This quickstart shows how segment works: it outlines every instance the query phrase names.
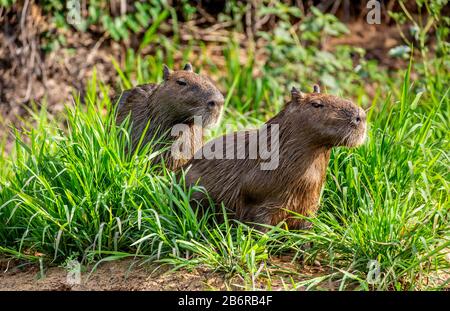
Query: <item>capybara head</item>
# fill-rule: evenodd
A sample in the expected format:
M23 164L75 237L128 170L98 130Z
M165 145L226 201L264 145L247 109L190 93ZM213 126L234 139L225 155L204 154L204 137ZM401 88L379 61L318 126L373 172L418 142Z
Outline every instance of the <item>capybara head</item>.
M294 117L289 119L294 120L292 126L300 129L310 135L313 141L321 145L330 147L341 146L354 147L360 145L364 142L366 135L366 115L363 109L362 109L349 100L332 95L320 93L320 89L318 85L314 85L314 93L304 93L294 87L291 91L292 99L287 112Z
M220 91L215 86L209 78L195 73L190 64L186 64L183 70L176 71L172 71L164 64L163 75L164 81L162 82L155 95L161 103L166 103L166 111L180 122L189 124L194 122L194 117L202 117L202 124L204 127L215 124L219 120L224 104L224 98Z

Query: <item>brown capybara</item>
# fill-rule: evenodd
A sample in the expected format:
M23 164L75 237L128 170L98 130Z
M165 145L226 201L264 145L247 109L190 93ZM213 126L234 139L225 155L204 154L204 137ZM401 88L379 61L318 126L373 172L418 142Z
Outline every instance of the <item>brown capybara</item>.
M190 64L186 64L183 70L171 72L165 64L163 71L163 82L159 84L146 84L137 86L122 93L118 102L117 117L117 123L121 124L129 114L130 115L131 127L131 151L135 150L145 130L141 145L154 141L153 151L163 148L162 157L166 166L170 169L175 170L190 159L196 151L203 145L202 128L218 123L224 104L224 97L209 78L195 73ZM180 152L175 155L170 147L176 143L184 152ZM174 131L176 125L187 125L179 131Z
M214 139L203 146L185 166L187 185L202 185L216 205L216 212L220 212L221 202L234 218L245 223L276 225L284 220L290 229L306 228L309 224L295 216L290 211L307 216L313 216L318 208L319 197L325 178L331 148L338 146L354 147L363 143L366 136L366 117L364 111L349 100L326 94L321 94L319 86L314 85L314 93L305 94L294 88L291 92L292 98L285 106L282 111L258 130L238 132ZM193 199L205 209L209 205L205 193L196 192Z

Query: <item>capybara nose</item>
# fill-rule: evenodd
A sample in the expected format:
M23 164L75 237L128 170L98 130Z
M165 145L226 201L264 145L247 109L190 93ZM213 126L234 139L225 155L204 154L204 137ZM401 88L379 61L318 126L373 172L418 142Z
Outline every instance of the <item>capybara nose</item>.
M216 106L216 102L213 100L209 101L208 100L207 106L212 109L213 108Z
M362 116L358 115L352 119L351 122L354 127L355 127L359 126L362 121L361 117Z

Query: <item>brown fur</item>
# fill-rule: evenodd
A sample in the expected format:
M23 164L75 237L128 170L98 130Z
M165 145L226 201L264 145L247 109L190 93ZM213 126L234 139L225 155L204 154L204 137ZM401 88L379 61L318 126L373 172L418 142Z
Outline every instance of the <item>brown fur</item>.
M117 123L121 124L130 113L131 129L131 151L135 150L148 123L148 127L142 142L142 146L151 141L159 141L155 145L153 151L166 148L162 155L167 167L174 170L184 164L192 157L196 150L202 146L203 140L200 128L215 124L219 119L223 108L224 100L223 96L210 79L204 76L194 73L189 63L181 70L172 72L164 65L164 81L160 84L149 84L141 85L123 92L118 103ZM192 153L187 158L175 159L171 156L170 144L176 141L181 144L190 144ZM172 127L178 124L188 124L191 135L183 136L171 136ZM203 121L201 126L194 124L194 116L201 116Z
M245 159L196 159L197 155L185 166L188 170L186 177L187 184L191 185L197 183L205 188L218 207L222 202L235 218L243 222L274 225L284 220L290 229L304 228L307 224L291 215L290 211L311 217L317 211L320 192L324 182L331 148L335 146L356 146L362 143L365 137L366 128L364 111L349 101L335 96L316 93L304 94L293 88L291 100L280 113L266 123L269 128L274 124L279 124L279 166L274 170L260 170L261 158L249 159L248 150L250 131L237 132L229 135L246 136L245 145ZM203 205L207 206L206 196L198 191L193 198ZM209 148L214 143L224 141L224 137L220 137L205 145L202 149ZM233 148L237 150L235 141ZM321 91L315 87L315 91Z

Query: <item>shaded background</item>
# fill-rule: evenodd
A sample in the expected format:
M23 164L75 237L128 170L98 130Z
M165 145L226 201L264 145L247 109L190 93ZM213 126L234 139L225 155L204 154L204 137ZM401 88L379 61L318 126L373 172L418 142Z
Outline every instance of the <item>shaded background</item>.
M0 10L0 107L2 138L6 136L6 124L20 125L20 119L35 101L38 106L46 102L52 115L62 110L65 104L70 103L72 91L82 94L95 66L101 80L111 87L111 95L117 90L130 87L138 83L155 82L161 78L161 63L177 68L187 61L192 62L196 70L211 75L223 92L229 91L238 74L239 79L230 102L241 112L256 111L261 107L265 107L262 113L273 113L287 94L287 89L292 82L306 88L312 83L319 83L330 92L339 92L362 98L362 103L367 104L374 95L376 87L385 83L385 76L393 75L397 69L404 68L409 56L409 46L420 45L417 28L409 17L421 24L426 24L427 15L434 10L447 17L449 10L444 1L381 1L381 25L367 25L367 1L185 1L132 1L116 0L112 1L2 0ZM435 28L431 26L423 43L433 54L436 47ZM264 97L253 95L265 87ZM78 7L80 20L73 23ZM118 68L124 72L119 76Z

